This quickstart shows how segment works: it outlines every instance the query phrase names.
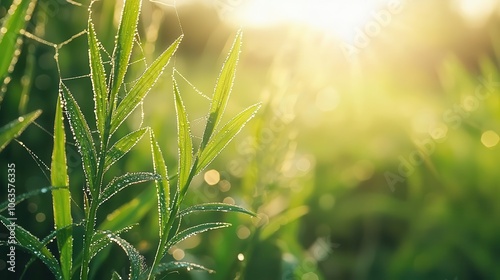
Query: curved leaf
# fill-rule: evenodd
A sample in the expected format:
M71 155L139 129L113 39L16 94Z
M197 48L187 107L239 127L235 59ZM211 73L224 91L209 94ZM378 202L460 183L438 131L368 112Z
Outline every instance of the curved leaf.
M232 119L218 131L212 139L210 139L206 147L202 150L200 155L198 164L196 167L196 173L200 172L210 164L215 158L228 144L241 130L246 124L249 121L253 118L260 107L260 104L256 104L249 107Z
M235 205L228 204L222 203L207 203L205 204L201 204L192 206L180 211L178 215L181 217L197 212L206 212L210 211L217 212L237 212L246 214L255 217L256 215L255 213L248 210L242 207Z
M144 258L132 245L125 240L115 234L111 232L107 232L106 237L120 246L124 251L127 255L130 261L130 267L129 280L137 280L145 269L145 265Z
M14 204L16 205L25 200L32 197L36 196L40 194L48 193L52 190L57 189L62 187L45 187L26 193L24 193L20 195L16 195L15 201ZM0 212L2 212L8 209L8 204L12 202L6 201L0 203Z
M174 245L190 237L207 231L219 229L224 228L231 226L231 224L227 223L216 222L214 223L206 223L194 226L182 231L176 235L170 240L168 241L167 245L167 249L172 247Z
M213 132L219 123L228 101L235 77L236 67L239 57L242 40L242 33L240 29L237 34L230 51L225 61L217 82L213 96L208 119L201 144L201 149L203 149L208 142Z
M29 232L17 224L13 223L5 217L0 215L0 220L4 226L8 228L13 227L17 243L15 245L21 248L34 255L42 261L49 269L54 275L56 279L63 279L61 268L55 257L52 254L38 239ZM10 245L12 244L4 243Z
M192 271L196 270L203 271L210 273L215 273L215 271L200 265L188 262L179 262L173 261L175 262L162 263L160 264L155 268L150 276L155 276L163 273L179 271ZM142 276L141 274L141 279L146 279L148 275L145 272Z
M148 131L149 129L147 126L146 128L142 128L129 134L118 140L106 153L104 169L106 172L111 166L113 164L121 158L133 148L142 138Z
M97 196L98 189L94 189L100 186L94 186L95 175L97 158L94 143L87 123L79 106L67 87L63 84L61 84L61 90L64 98L66 111L66 115L76 142L77 142L78 150L82 158L82 162L87 182L91 191L92 195Z
M120 103L116 111L113 111L113 115L111 123L111 133L114 133L124 120L129 116L145 97L163 72L171 57L177 49L183 37L182 35L166 49L145 71Z
M27 127L30 124L41 114L41 110L38 110L31 113L24 115L0 128L0 151L2 151L11 141L19 136Z
M124 175L114 178L102 192L99 196L99 204L101 204L117 193L123 189L132 185L141 183L149 181L158 180L162 178L156 174L151 173L147 172L136 172L134 173L128 173Z

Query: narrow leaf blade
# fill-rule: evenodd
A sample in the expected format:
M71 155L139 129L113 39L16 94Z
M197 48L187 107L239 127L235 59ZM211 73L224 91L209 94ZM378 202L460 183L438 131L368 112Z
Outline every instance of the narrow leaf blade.
M185 209L181 211L178 215L182 217L189 214L197 212L206 212L210 211L219 212L237 212L246 214L255 217L256 215L255 213L248 210L242 207L235 205L228 204L222 203L208 203L204 204L201 204L192 206Z
M238 31L230 51L223 66L222 70L217 81L209 113L209 116L204 133L201 145L202 150L208 142L212 134L220 121L228 101L230 93L231 92L235 76L236 68L239 57L242 39L242 32Z
M54 189L58 189L59 188L51 187L45 187L39 189L18 195L16 195L16 198L14 204L16 205L25 200L29 198L37 196L41 194L48 193L52 190ZM2 212L8 209L8 204L11 203L7 200L1 203L0 204L0 212Z
M78 150L81 157L86 179L93 196L96 196L99 190L95 190L93 179L94 181L95 175L97 158L94 143L87 123L79 106L67 87L61 84L61 90L64 98L66 111L66 116L68 120L74 137L78 145Z
M19 52L22 42L21 30L25 29L26 23L30 20L37 1L35 0L17 0L12 3L0 29L0 50L2 50L2 55L0 55L0 84L6 84L8 81L7 77L13 70L18 58L20 52ZM0 93L0 103L3 98L3 93Z
M115 46L112 59L113 61L113 85L111 95L111 102L115 102L115 98L124 80L128 67L133 48L134 40L140 12L141 8L141 0L125 0L121 15L117 36L116 37Z
M231 226L232 225L228 223L214 222L216 223L211 222L213 223L206 223L194 226L180 232L168 241L167 245L167 249L172 247L174 245L188 238L201 233L213 230L224 228Z
M160 175L161 179L155 181L156 185L156 191L158 200L159 218L159 234L160 238L162 237L170 215L169 205L170 203L170 188L169 184L167 168L162 152L156 139L152 130L150 134L151 140L151 147L153 160L154 172L159 175Z
M210 140L206 147L202 150L197 167L196 174L202 170L208 166L215 158L229 143L241 130L246 124L246 123L252 119L260 108L260 104L256 104L249 107L232 119L225 125L221 128L219 132Z
M0 151L2 151L11 141L19 136L34 120L39 117L41 113L40 109L31 113L24 115L0 128Z
M90 75L94 94L95 110L98 131L103 138L106 119L107 107L107 97L108 91L106 83L107 80L103 63L99 47L99 43L91 17L89 14L88 27L88 39L89 51L90 71Z
M193 157L192 153L193 147L189 123L186 111L181 98L175 79L173 79L174 94L175 104L177 119L178 139L179 155L179 164L178 173L179 175L178 184L182 194L182 190L188 187L187 184L189 180L190 172L193 162Z
M140 103L154 85L166 67L170 59L177 49L183 37L182 35L166 49L145 71L120 103L117 109L113 114L111 125L111 132L113 133L134 110Z
M124 251L128 257L130 261L130 267L129 280L138 280L145 269L145 265L144 258L132 245L125 240L115 234L109 231L106 235L109 239L119 245Z
M174 272L181 271L194 271L192 270L204 271L210 273L215 273L215 271L194 263L186 262L179 262L173 261L175 262L162 263L160 264L155 268L150 276L155 276L164 273ZM147 274L143 274L142 280L146 278Z
M65 144L65 133L64 129L62 108L61 101L61 96L59 96L57 102L54 126L54 146L52 155L51 170L51 184L56 187L60 188L52 190L53 212L55 229L60 230L57 235L57 243L60 254L61 268L65 279L71 279L73 242L72 233L72 228L68 226L72 225L71 206L71 198L69 188L69 180L67 170Z
M129 134L125 136L119 140L110 148L106 154L105 161L105 172L117 161L121 158L133 148L142 138L148 131L149 129L147 126L146 128L142 128Z
M34 236L29 232L22 227L14 223L9 220L3 216L0 216L0 220L4 226L9 229L13 228L17 241L16 245L39 258L49 269L54 275L56 279L63 279L61 268L57 260L47 248Z
M145 172L136 172L134 173L128 173L124 175L114 178L102 192L99 197L99 203L101 204L103 203L115 194L120 191L127 187L137 184L149 181L157 180L161 178L161 177L153 173Z

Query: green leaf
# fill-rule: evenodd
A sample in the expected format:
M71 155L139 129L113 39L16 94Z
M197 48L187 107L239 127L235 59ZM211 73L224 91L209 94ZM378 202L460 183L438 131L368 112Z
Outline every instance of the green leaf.
M242 207L236 205L232 205L223 203L208 203L204 204L201 204L192 206L185 209L179 212L178 216L182 217L189 214L197 212L205 212L209 211L222 212L237 212L247 214L255 217L256 215L255 213L248 210Z
M27 127L30 124L41 114L41 110L38 110L31 113L22 116L15 120L0 128L0 151L2 151L11 141L19 136Z
M222 70L217 81L214 94L213 94L211 106L208 119L201 144L201 151L208 142L213 132L219 123L225 109L233 84L235 76L236 67L239 57L242 39L242 32L238 31L230 51L223 66Z
M107 171L111 166L113 164L121 158L133 148L142 138L148 131L149 129L147 126L146 128L142 128L127 135L122 138L115 143L106 153L104 170Z
M159 220L159 234L160 238L162 237L164 232L167 225L170 214L169 206L170 200L170 187L168 177L167 167L161 150L152 130L151 130L150 134L151 140L151 148L153 160L154 172L155 173L161 176L161 180L156 180L156 191L158 200Z
M154 206L156 205L150 202L155 199L156 193L155 189L151 188L147 188L147 189L127 203L122 206L111 213L106 218L99 227L99 229L116 231L117 230L138 222L148 213L149 213Z
M129 280L137 280L145 269L145 265L144 258L132 245L125 240L113 233L109 231L106 234L107 238L119 245L124 251L127 255L130 261L130 267Z
M91 260L100 251L106 247L110 244L111 244L111 240L107 237L108 232L110 231L96 230L96 233L93 235L91 245L90 252ZM125 232L129 231L132 227L133 226L129 226L117 231L111 231L117 236L124 232Z
M111 133L114 133L124 120L129 116L145 97L163 72L171 57L175 52L181 41L183 36L181 35L178 39L165 50L145 71L120 103L116 111L114 111L111 123Z
M178 184L182 194L182 190L188 187L187 185L190 179L189 178L193 160L192 149L193 147L189 123L186 111L179 93L176 81L173 78L173 83L175 104L177 119L178 138L179 156L179 165L178 172L179 176L178 180Z
M272 218L269 223L263 229L261 233L261 239L264 240L270 237L275 233L282 227L292 222L297 220L301 217L308 213L309 210L307 206L301 206L288 210L286 212L282 213L277 216Z
M108 104L107 105L108 91L106 81L107 81L104 66L99 47L99 42L97 38L93 22L89 14L88 27L88 39L89 51L90 71L90 75L93 88L95 107L95 112L98 130L102 139L104 135L105 126Z
M2 51L2 55L0 55L0 84L4 84L8 83L9 79L7 79L8 75L12 72L19 56L22 42L21 30L23 30L30 19L37 2L36 0L15 0L10 7L1 27L0 28L0 50ZM0 91L0 103L3 98L3 91Z
M137 172L133 173L128 173L124 175L114 178L102 192L99 196L99 204L101 204L120 191L129 186L145 182L150 181L161 179L161 177L153 173L145 172Z
M67 226L63 228L57 230L53 230L50 234L43 238L40 242L44 246L46 246L53 241L60 232L77 225L78 224L72 224ZM19 278L20 279L24 279L24 276L33 262L36 260L36 256L34 254L30 259L24 266L23 272Z
M56 259L48 249L34 236L29 232L22 227L12 222L5 217L0 215L0 219L3 225L9 229L13 227L15 234L17 242L15 245L18 246L24 250L40 259L49 269L52 272L56 279L64 279L60 266Z
M95 188L100 186L94 186L95 173L96 169L97 158L94 144L89 127L76 101L67 87L63 84L61 84L61 90L64 98L67 118L69 122L72 132L77 143L79 153L81 156L86 179L93 196L97 196L99 190Z
M122 280L122 277L117 273L119 272L113 271L112 275L111 280Z
M194 226L180 232L171 239L167 244L167 249L184 240L195 235L208 231L213 230L224 228L231 226L232 225L228 223L214 222L216 223L211 222L213 223L206 223Z
M52 155L51 170L51 182L53 186L62 188L52 190L53 212L55 229L60 231L57 235L57 242L60 254L61 267L64 279L71 279L72 255L73 247L72 228L67 226L72 225L71 206L71 197L69 187L69 180L67 170L65 144L65 133L64 129L62 108L61 101L61 96L59 96L57 102L54 126L54 146Z
M113 102L113 110L116 100L117 94L124 80L128 67L133 48L134 40L140 12L141 8L141 0L125 0L121 15L117 34L116 36L115 45L112 57L113 67L113 85L111 93L111 102Z
M57 187L46 187L25 193L16 196L14 204L16 205L25 200L29 198L37 196L41 194L48 193L52 190L57 189L59 188ZM8 204L11 202L7 200L1 203L0 204L0 212L2 212L8 209Z
M162 263L160 264L155 268L150 276L155 276L164 273L183 271L192 271L196 270L203 271L210 273L215 273L215 271L200 265L188 262L179 262L173 261L175 262ZM145 272L141 277L141 279L146 279L148 275Z
M231 120L225 125L216 134L209 142L206 147L202 150L197 167L196 174L202 170L208 166L215 158L228 144L241 130L246 124L249 121L253 118L260 107L260 103L247 108Z

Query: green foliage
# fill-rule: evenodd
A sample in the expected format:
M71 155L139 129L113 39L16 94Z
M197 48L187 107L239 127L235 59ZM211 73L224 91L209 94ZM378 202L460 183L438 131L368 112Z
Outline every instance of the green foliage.
M175 80L173 91L175 108L177 113L178 141L179 156L178 161L178 173L169 177L166 161L153 130L148 127L142 127L117 139L113 136L142 101L159 79L181 43L182 35L169 46L135 81L129 89L122 87L129 71L137 30L142 0L125 0L111 60L111 69L107 72L102 54L102 46L95 29L92 17L93 0L90 6L87 27L88 53L95 114L95 128L99 137L98 142L93 135L94 127L67 84L60 77L58 100L55 108L54 143L50 168L52 186L18 196L15 203L51 190L55 231L41 241L21 227L16 227L16 234L20 247L37 257L50 269L56 279L73 279L79 273L79 279L89 279L91 267L99 255L109 253L107 249L113 243L122 248L130 262L129 279L153 279L157 276L174 271L200 270L214 272L202 266L186 262L164 262L168 249L187 238L212 230L230 227L229 223L216 222L202 223L182 229L182 217L197 212L233 212L256 216L253 212L238 206L221 203L214 203L195 205L182 209L182 202L195 175L207 167L256 113L260 105L250 106L217 131L231 91L240 50L242 33L238 33L224 65L215 89L203 138L197 153L193 154L193 137L190 130L188 116ZM83 226L82 248L81 252L73 252L75 235L71 204L76 191L68 174L64 120L68 123L80 156L85 180L83 195L84 219L77 226ZM155 194L157 198L158 220L158 244L153 262L148 266L140 252L120 235L139 222L152 207ZM111 174L110 167L128 154L149 131L150 136L153 172L130 172L123 174ZM98 213L105 210L101 207L105 202L128 187L155 180L156 189L145 188L142 193L112 212L104 222L97 224ZM19 135L41 112L36 111L2 128L2 149L11 140ZM59 261L45 245L53 239L57 240ZM17 34L22 26L18 23L8 30ZM177 177L175 192L170 189L170 181ZM10 222L1 215L2 224L9 226ZM120 275L113 271L111 279L121 279ZM5 210L8 204L3 202L0 209ZM21 1L26 6L28 1Z

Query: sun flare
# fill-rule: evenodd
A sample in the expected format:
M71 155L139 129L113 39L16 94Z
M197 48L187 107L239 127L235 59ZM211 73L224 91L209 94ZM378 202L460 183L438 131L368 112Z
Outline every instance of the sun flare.
M275 24L288 23L292 23L306 25L334 35L344 40L351 41L358 29L363 27L383 5L391 1L383 0L374 0L370 1L360 0L343 1L337 0L315 0L311 1L297 0L276 0L272 1L258 0L246 1L237 9L235 16L242 25L247 26L267 26Z

